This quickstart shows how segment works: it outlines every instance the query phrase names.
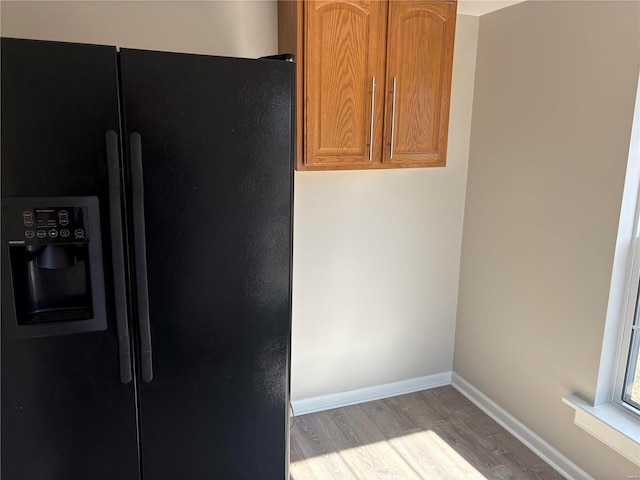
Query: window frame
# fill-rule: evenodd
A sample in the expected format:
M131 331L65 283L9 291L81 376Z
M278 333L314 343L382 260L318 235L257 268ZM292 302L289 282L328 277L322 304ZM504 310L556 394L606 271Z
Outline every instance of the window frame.
M637 328L634 336L634 325L638 325L640 304L640 197L636 196L633 230L633 237L631 257L631 264L623 318L620 328L620 338L618 345L617 359L615 363L614 381L611 401L633 413L640 416L640 404L635 404L630 398L634 377L631 371L631 364L637 362L640 345L640 333Z
M621 281L617 286L616 278L623 280L626 287L624 291L623 304L619 310L609 308L605 327L619 326L618 339L615 351L614 367L611 381L607 381L607 375L601 369L598 380L598 390L594 405L607 401L622 407L640 417L640 403L631 400L635 369L640 347L640 290L640 73L638 79L627 165L623 193L616 248L616 257L614 261L609 306L616 302L614 292L623 285ZM605 355L609 355L607 348L607 334L605 330L601 363L606 363ZM631 364L635 366L632 374Z

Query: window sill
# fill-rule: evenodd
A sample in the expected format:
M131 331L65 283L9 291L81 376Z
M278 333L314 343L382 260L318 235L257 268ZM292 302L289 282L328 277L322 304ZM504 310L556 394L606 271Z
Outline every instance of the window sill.
M575 395L563 396L563 402L575 409L574 423L640 467L640 418L622 407L609 403L594 407Z

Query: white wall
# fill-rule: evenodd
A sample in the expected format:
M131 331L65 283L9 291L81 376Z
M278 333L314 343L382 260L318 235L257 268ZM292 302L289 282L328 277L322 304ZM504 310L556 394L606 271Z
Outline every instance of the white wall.
M575 392L594 399L604 327L640 61L640 6L639 2L539 1L526 2L480 17L480 21L467 194L464 224L454 370L596 479L625 479L638 474L638 468L573 424L573 410L561 402L562 396Z
M447 166L443 168L373 171L297 172L295 186L292 396L295 400L351 390L450 371L452 367L462 221L464 203L478 24L478 17L459 15L456 29Z
M277 14L276 3L272 1L50 1L4 1L0 3L1 22L0 29L1 36L10 37L101 44L132 48L254 58L277 53Z

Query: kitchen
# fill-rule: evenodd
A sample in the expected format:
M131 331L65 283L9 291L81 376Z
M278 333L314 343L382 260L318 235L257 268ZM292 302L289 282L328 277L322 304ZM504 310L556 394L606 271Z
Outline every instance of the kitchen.
M399 389L426 388L450 383L454 371L473 384L595 478L626 478L633 465L573 425L570 410L560 400L564 394L593 391L603 331L602 305L606 300L628 143L637 75L637 25L633 1L599 10L595 2L578 2L574 7L554 2L527 2L480 16L457 13L447 164L445 168L372 171L295 172L291 399L294 409L329 407L336 394L355 392L353 400L364 401L371 394L397 394ZM103 44L123 47L255 58L277 52L277 10L275 2L2 2L2 36ZM529 204L534 222L511 229L505 219L518 218L514 212L497 219L491 232L480 229L483 222L496 218L497 210L482 210L497 188L509 202L508 177L502 181L497 172L522 180L527 163L519 171L507 161L518 150L516 139L533 151L538 142L530 139L556 131L567 116L572 122L569 132L581 141L579 155L590 159L594 152L615 152L616 162L589 161L590 168L578 191L571 190L581 201L567 201L580 224L571 226L566 218L545 217L544 205ZM560 100L573 90L569 82L556 99L554 114L547 117L526 76L539 67L545 88L552 91L554 76L545 72L545 57L561 45L586 68L597 44L600 53L621 51L607 59L618 74L596 76L588 88L600 87L615 99L592 98L606 113L607 122L590 125L583 114L573 114L581 95L563 105ZM502 89L524 85L519 106L527 115L502 134L507 150L485 169L501 133L489 130L493 102L509 112L490 70L493 49L504 49L512 62L519 57L510 43L481 44L495 32L510 36L523 29L521 77L504 66ZM529 311L548 315L545 305L567 315L550 336L550 324L510 320L516 304L502 312L482 303L501 296L491 288L497 278L483 276L480 269L489 240L515 258L522 260L522 281L509 284L505 265L495 274L504 288L513 287L510 298L527 298ZM544 233L565 222L568 239L589 226L591 211L598 211L603 222L590 242L565 266L559 244L550 243L548 257L536 254L532 243L521 246L530 254L519 258L513 248L521 233L544 242ZM562 190L574 184L573 165L559 163L566 153L558 139L555 152L540 162L549 179L533 177L549 201L563 202ZM557 14L566 20L576 15L590 27L603 12L610 12L605 32L584 49L570 40L583 32L578 21L561 27L576 29L564 39L561 28L549 20L540 39L524 28L532 14L539 23ZM548 289L539 303L525 295L529 287L538 287L557 264L563 280L556 291L582 300L579 310ZM511 392L501 392L493 378L508 375ZM577 264L588 259L599 274L591 276ZM513 368L523 364L526 383ZM571 341L576 331L581 331L581 342ZM536 340L522 345L523 335ZM632 40L622 36L631 30Z

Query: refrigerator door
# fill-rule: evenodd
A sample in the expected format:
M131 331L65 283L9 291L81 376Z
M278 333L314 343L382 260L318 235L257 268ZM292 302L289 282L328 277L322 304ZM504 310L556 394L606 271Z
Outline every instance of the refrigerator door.
M1 39L2 80L1 91L1 174L3 205L3 226L12 225L24 231L25 246L17 238L8 238L12 228L3 228L0 254L2 262L1 387L1 476L3 480L36 480L139 479L134 385L122 383L113 276L106 132L119 129L116 48L25 40ZM20 311L36 306L37 314L26 316L16 312L16 299ZM103 271L98 277L92 260L101 256ZM51 244L40 255L35 244L39 239ZM85 313L74 318L71 311L79 302ZM99 318L95 325L84 317ZM14 282L21 276L32 281ZM98 296L107 300L99 307ZM93 237L101 229L101 238Z
M143 475L145 480L176 479L283 480L287 478L290 315L293 63L274 60L252 60L128 50L121 50L123 106L132 164L133 198L140 192L135 182L142 180L144 211L140 201L132 204L133 216L144 222L144 230L134 225L133 251L145 256L146 266L136 257L139 296L148 291L151 350L143 339L143 378L139 388ZM139 298L139 324L144 330L147 299Z

